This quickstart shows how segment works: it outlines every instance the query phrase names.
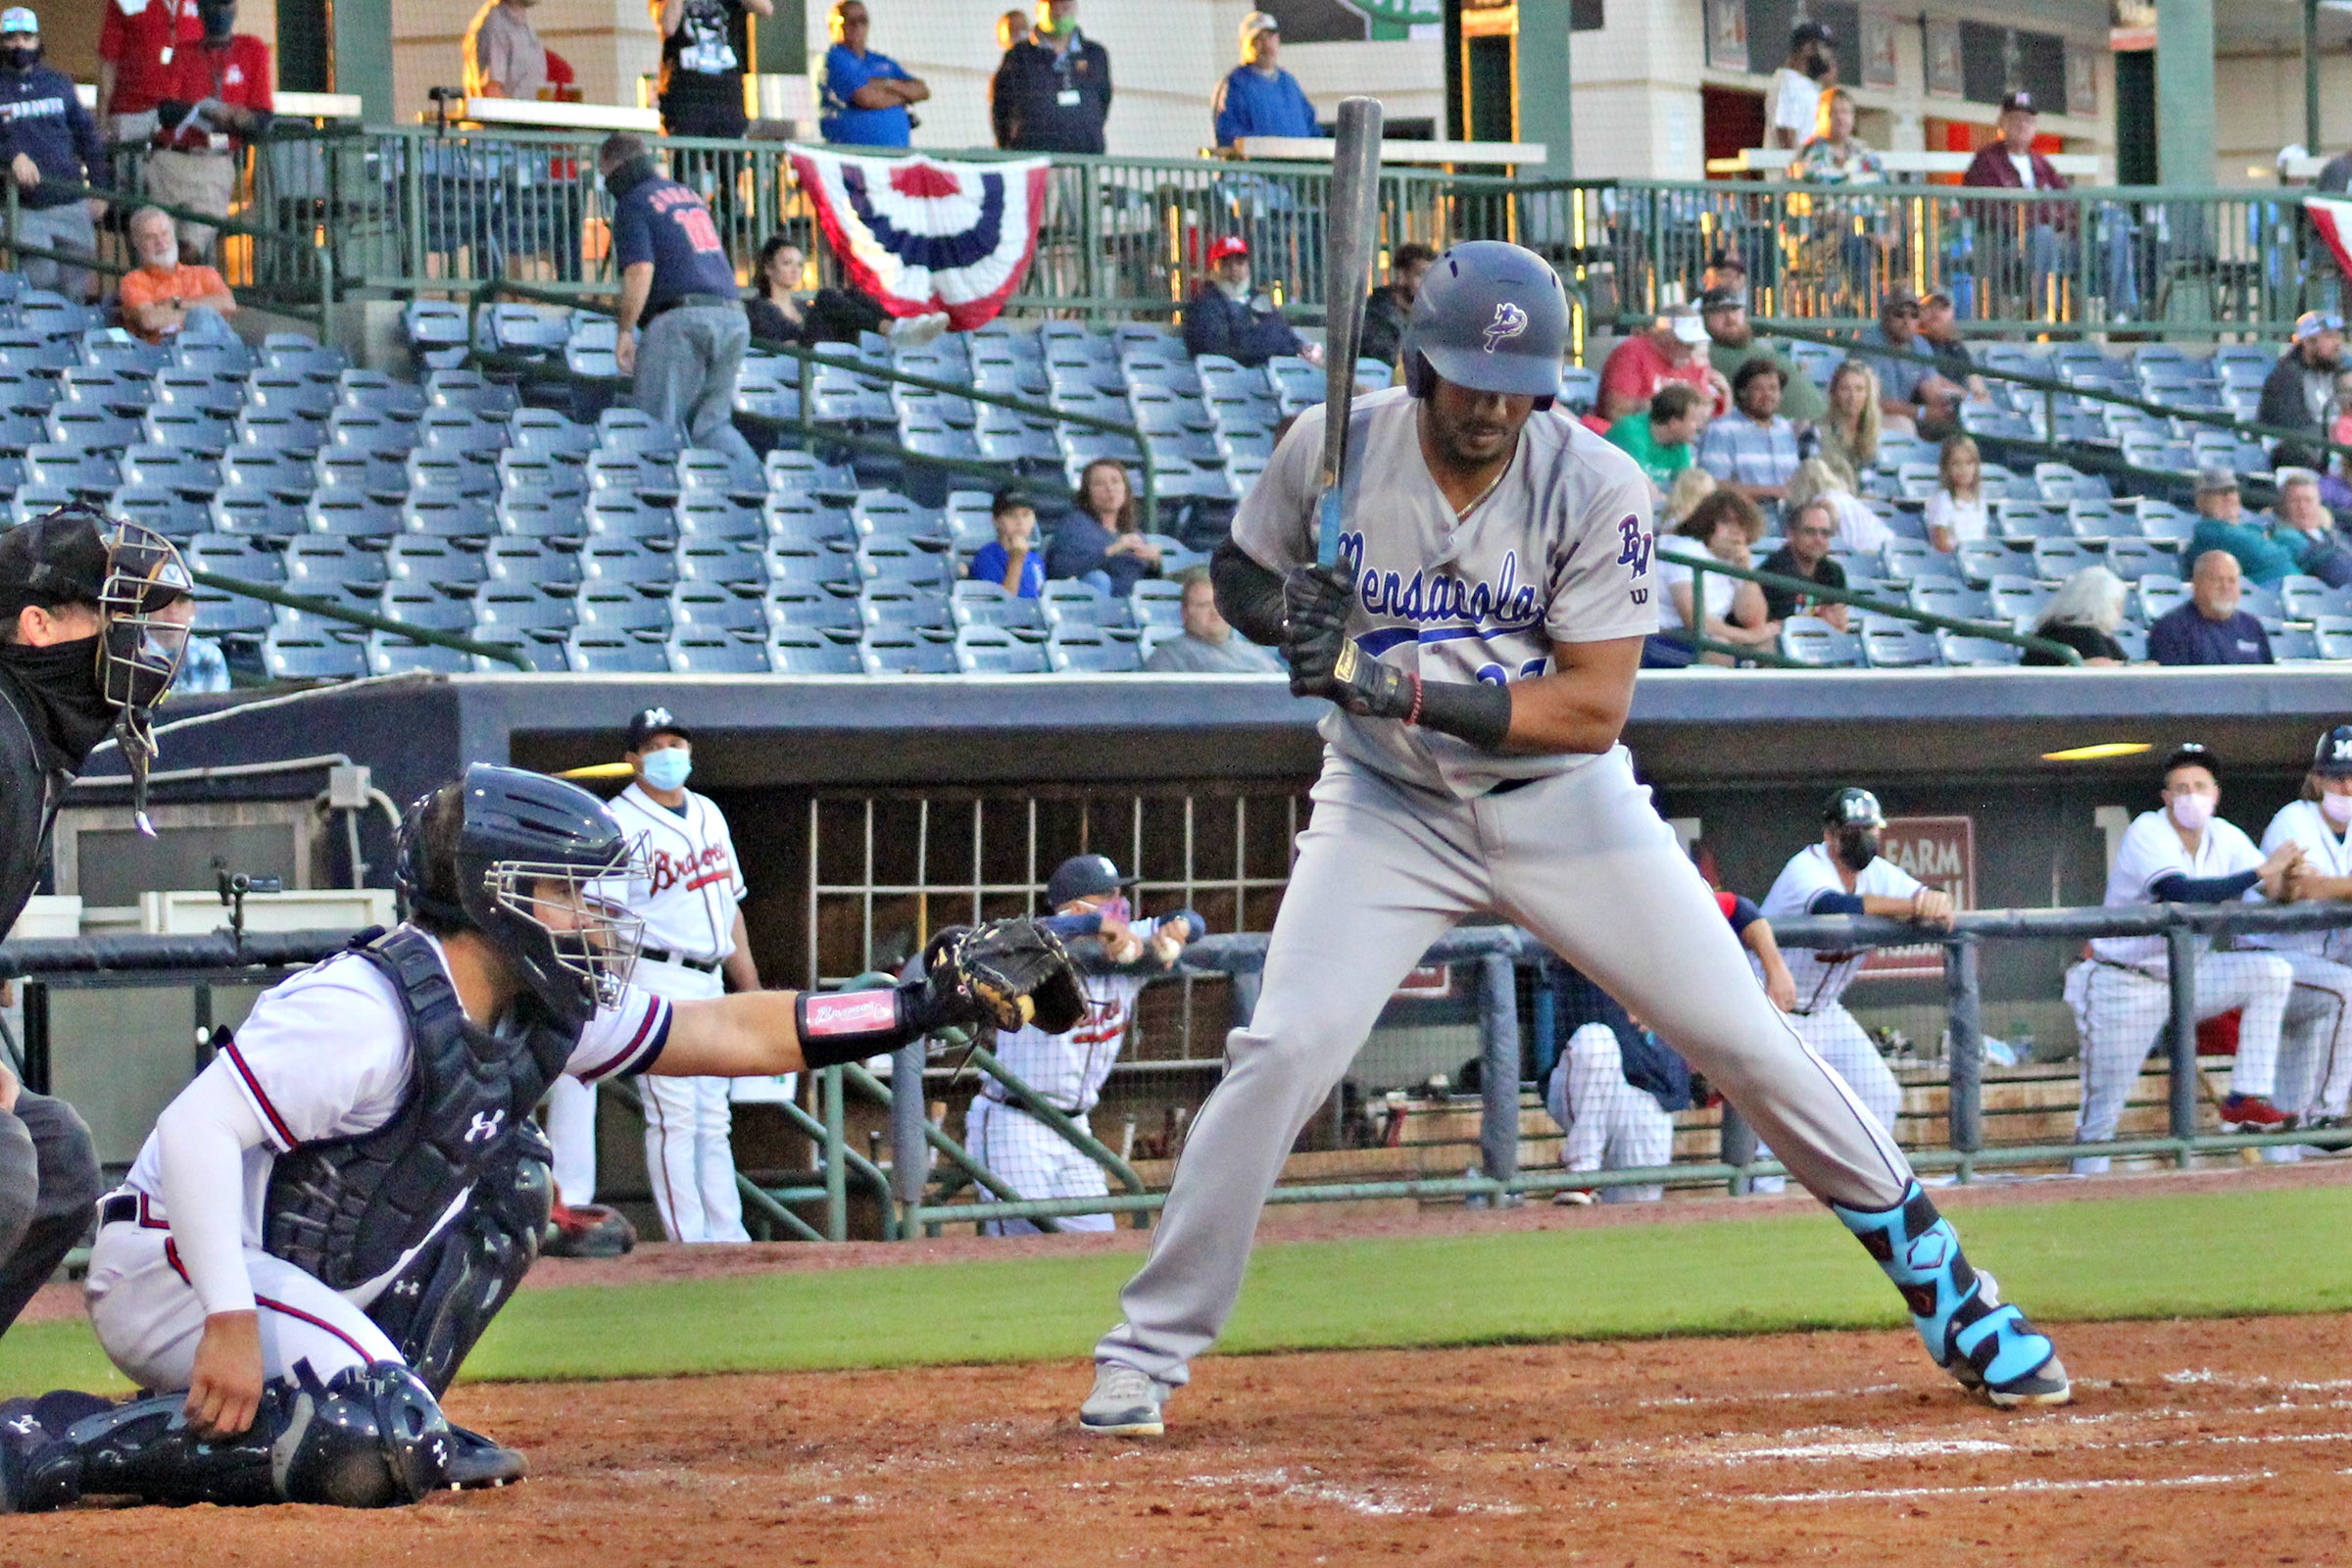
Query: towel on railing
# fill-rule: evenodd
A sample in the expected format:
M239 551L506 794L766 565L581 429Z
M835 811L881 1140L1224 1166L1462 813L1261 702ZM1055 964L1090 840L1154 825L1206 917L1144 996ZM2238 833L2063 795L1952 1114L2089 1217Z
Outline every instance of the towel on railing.
M1049 159L963 165L920 157L893 158L849 155L796 143L788 148L798 182L811 202L825 236L853 283L897 318L945 313L955 330L971 330L994 318L1024 276L1033 257L1046 201Z

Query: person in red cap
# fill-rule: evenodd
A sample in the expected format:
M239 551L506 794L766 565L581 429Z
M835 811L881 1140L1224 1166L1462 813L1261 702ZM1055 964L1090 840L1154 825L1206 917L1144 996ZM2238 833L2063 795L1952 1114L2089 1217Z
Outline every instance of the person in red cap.
M1260 366L1278 356L1294 355L1321 364L1321 346L1304 342L1264 295L1253 292L1249 245L1237 235L1217 239L1207 254L1210 275L1196 291L1185 313L1184 335L1188 350L1192 355L1217 354L1248 368Z

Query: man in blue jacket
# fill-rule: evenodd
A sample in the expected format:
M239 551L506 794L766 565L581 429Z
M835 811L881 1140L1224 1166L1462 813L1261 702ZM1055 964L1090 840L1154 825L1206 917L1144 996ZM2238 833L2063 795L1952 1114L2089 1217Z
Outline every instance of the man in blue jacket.
M1241 29L1241 48L1245 63L1231 72L1218 88L1213 101L1215 139L1220 148L1232 148L1239 138L1252 136L1315 137L1321 134L1314 110L1296 77L1279 67L1279 22L1269 14L1254 10L1244 20Z
M1212 274L1196 292L1186 310L1184 336L1188 351L1194 355L1220 354L1247 368L1257 367L1278 356L1297 355L1319 365L1322 355L1321 345L1304 343L1268 300L1252 291L1249 245L1236 235L1216 240L1207 256Z
M863 0L835 0L828 21L833 43L826 56L820 85L820 132L827 143L906 148L916 122L908 107L929 98L928 87L892 58L865 48L871 22Z
M105 155L93 116L79 101L73 79L43 64L38 20L32 9L20 6L0 11L0 154L17 188L18 216L15 238L24 244L87 258L94 253L94 220L106 203L53 187L47 181L102 185L107 181ZM88 297L90 270L45 256L24 256L22 266L28 282L81 303Z

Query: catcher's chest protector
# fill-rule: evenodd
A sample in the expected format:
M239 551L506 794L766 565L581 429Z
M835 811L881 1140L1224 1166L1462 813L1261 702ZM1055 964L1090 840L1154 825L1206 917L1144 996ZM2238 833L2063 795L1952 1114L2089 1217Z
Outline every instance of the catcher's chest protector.
M396 1115L381 1128L355 1137L304 1145L275 1159L265 1204L264 1250L340 1291L385 1274L428 1234L544 1096L576 1046L577 1032L539 1018L513 1038L470 1024L434 947L424 935L407 926L353 944L353 950L391 979L401 1000L414 1061L412 1086Z

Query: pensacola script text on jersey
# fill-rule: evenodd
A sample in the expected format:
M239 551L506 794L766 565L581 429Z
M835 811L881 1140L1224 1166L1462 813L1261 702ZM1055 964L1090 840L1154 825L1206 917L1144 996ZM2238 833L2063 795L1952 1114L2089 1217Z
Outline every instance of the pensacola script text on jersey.
M1535 584L1520 582L1517 551L1505 551L1493 582L1469 582L1449 571L1415 569L1409 577L1364 565L1364 540L1360 531L1342 535L1342 560L1360 566L1357 591L1366 613L1421 622L1454 621L1476 628L1491 623L1495 630L1519 630L1541 624L1545 615Z

